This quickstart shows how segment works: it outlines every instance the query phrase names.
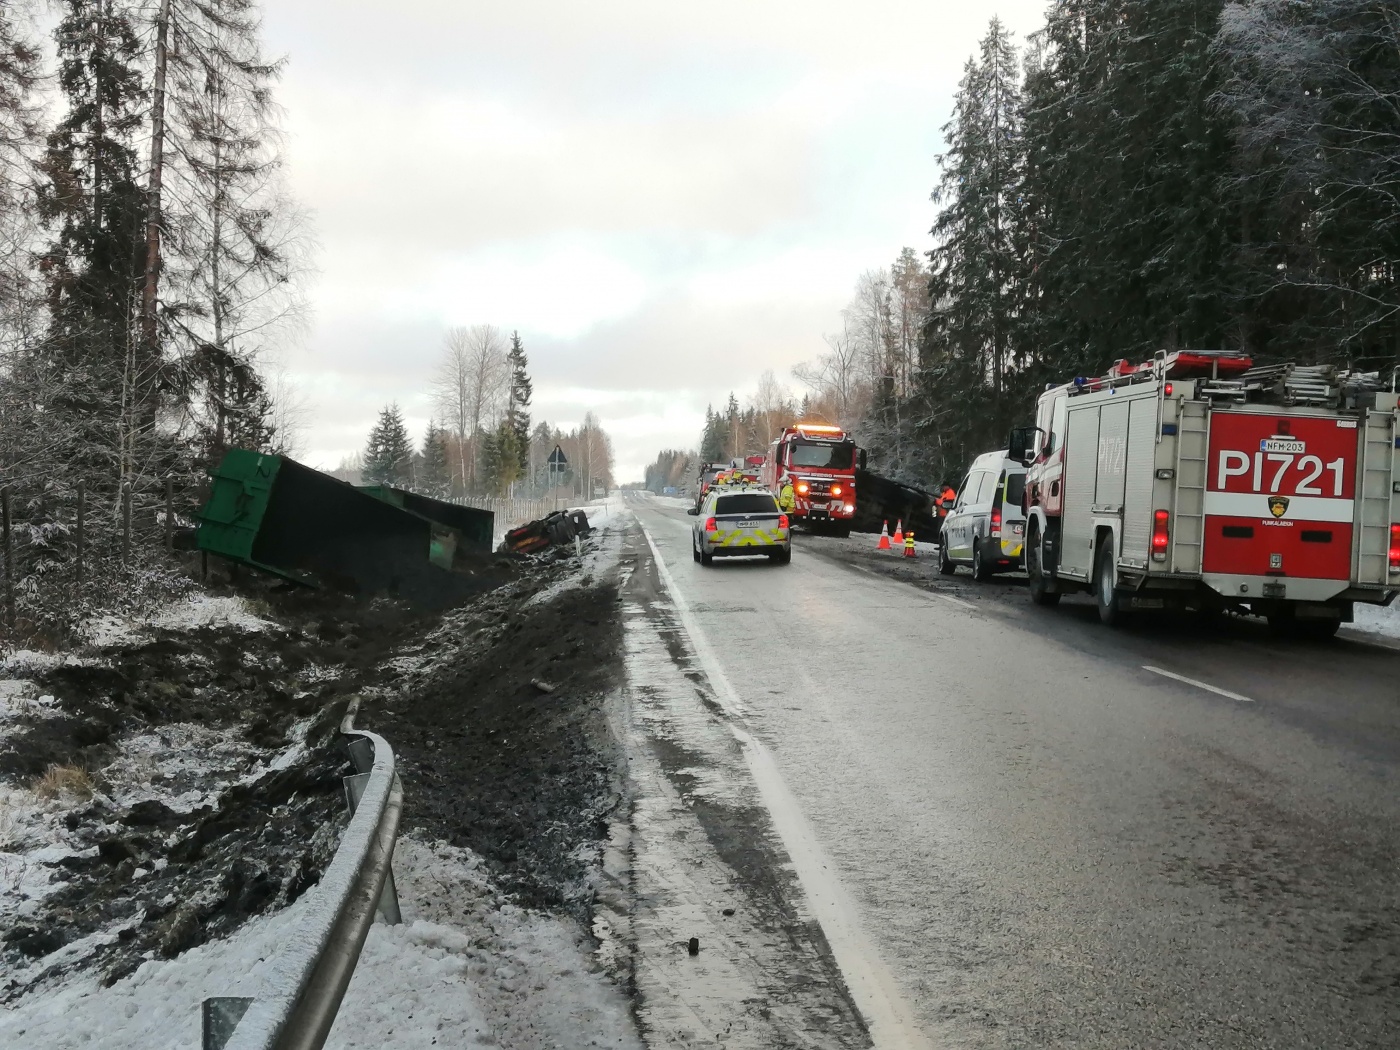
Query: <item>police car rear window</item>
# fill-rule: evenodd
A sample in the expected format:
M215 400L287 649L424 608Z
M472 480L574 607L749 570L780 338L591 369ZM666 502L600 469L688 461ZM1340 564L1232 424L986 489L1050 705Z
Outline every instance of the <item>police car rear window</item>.
M717 515L738 514L778 513L778 504L772 495L764 493L745 493L719 497L715 512Z

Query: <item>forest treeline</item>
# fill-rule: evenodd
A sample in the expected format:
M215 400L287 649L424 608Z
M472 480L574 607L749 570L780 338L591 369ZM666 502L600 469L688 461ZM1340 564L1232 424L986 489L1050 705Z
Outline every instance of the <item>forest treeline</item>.
M958 473L975 454L1001 445L1009 428L1029 420L1035 396L1048 383L1103 372L1118 358L1146 359L1159 349L1243 349L1262 361L1336 362L1389 373L1400 361L1400 16L1390 0L1053 0L1043 27L1019 45L996 19L964 68L934 183L935 218L928 251L905 249L893 266L865 273L826 352L796 373L815 411L854 429L878 470L924 485Z
M285 190L274 92L282 65L262 49L259 7L251 0L61 0L44 6L13 0L0 5L0 482L9 492L18 535L13 571L26 594L71 562L76 493L81 485L90 556L99 559L115 529L160 534L152 502L172 483L178 510L191 511L206 469L230 445L277 450L291 431L291 399L278 400L268 357L300 319L309 240L302 211ZM40 16L53 30L38 33Z
M419 442L413 441L398 405L385 406L370 433L364 452L341 464L336 474L350 481L397 486L443 499L473 496L530 498L556 491L586 498L595 490L608 491L613 485L614 452L612 442L595 413L587 410L581 423L567 430L543 421L532 424L530 408L534 391L526 351L517 331L507 340L494 325L482 324L448 330L429 392L434 415ZM556 446L566 457L564 467L552 469L547 461Z

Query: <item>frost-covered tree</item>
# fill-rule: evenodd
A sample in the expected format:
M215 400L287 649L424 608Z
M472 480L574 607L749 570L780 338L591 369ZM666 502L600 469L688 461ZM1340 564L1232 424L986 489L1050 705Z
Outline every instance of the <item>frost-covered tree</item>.
M1249 204L1244 223L1246 333L1254 347L1323 360L1362 360L1381 367L1400 359L1400 16L1394 4L1372 0L1254 0L1225 6L1217 43L1230 74L1218 97L1235 119L1239 152L1233 189Z

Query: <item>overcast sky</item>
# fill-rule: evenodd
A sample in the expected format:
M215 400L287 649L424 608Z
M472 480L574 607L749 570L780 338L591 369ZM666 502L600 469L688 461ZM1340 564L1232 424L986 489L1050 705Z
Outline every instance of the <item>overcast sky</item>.
M596 410L616 442L619 480L637 479L660 447L694 447L706 405L753 389L765 368L793 387L791 366L820 354L860 271L889 264L904 244L927 250L936 157L961 68L995 13L1019 36L1040 27L1044 0L827 3L717 0L701 5L653 0L466 0L265 0L267 49L290 59L282 89L292 189L312 212L320 248L311 329L288 363L312 411L305 460L326 467L361 447L380 406L397 399L418 440L431 410L427 386L447 327L485 322L522 333L535 382L534 418L569 426Z

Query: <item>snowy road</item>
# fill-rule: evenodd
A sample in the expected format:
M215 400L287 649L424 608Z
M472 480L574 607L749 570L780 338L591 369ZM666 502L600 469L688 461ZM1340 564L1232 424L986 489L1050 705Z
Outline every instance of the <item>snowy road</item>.
M1391 1047L1400 1032L1400 795L1400 653L1352 643L1289 647L1247 629L1224 638L1178 630L1108 633L1072 607L1048 612L962 586L930 591L852 568L801 536L790 567L730 561L705 569L690 560L690 520L679 502L634 497L631 505L652 543L637 544L638 577L654 546L677 608L640 596L685 677L704 678L715 702L704 718L664 698L641 715L655 739L685 737L685 756L671 764L671 783L742 794L769 814L754 849L782 847L801 881L800 908L817 919L876 1045L951 1047ZM629 653L634 671L664 693L666 678L654 653ZM849 1045L854 1036L840 1028L827 1040L805 1035L792 1045ZM712 844L725 839L724 829L705 827Z

